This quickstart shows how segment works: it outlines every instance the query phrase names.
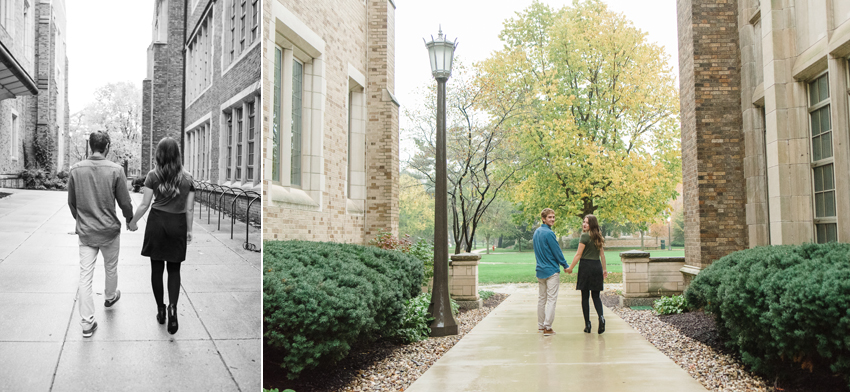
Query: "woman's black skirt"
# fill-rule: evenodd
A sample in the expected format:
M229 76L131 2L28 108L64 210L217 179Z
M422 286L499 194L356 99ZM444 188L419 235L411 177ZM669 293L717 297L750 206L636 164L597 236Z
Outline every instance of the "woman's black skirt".
M601 263L601 260L581 259L578 267L576 290L604 291L604 282Z
M147 221L141 255L149 257L153 260L162 260L170 262L181 262L185 260L187 243L187 230L186 213L172 213L161 211L157 209L151 209Z

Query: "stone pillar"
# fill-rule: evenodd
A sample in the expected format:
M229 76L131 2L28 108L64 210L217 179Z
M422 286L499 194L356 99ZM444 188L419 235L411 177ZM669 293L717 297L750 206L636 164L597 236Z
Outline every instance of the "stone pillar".
M649 297L649 260L650 254L646 252L635 250L620 253L623 271L623 306L643 305L647 306L651 305L651 301L646 305L638 299Z
M679 33L681 121L685 220L685 264L702 269L728 253L748 248L748 232L746 224L746 182L744 176L744 139L741 108L739 43L737 23L737 2L730 0L677 0Z
M481 308L483 305L478 293L478 267L481 256L473 253L451 254L450 273L450 292L451 296L462 308L475 309Z

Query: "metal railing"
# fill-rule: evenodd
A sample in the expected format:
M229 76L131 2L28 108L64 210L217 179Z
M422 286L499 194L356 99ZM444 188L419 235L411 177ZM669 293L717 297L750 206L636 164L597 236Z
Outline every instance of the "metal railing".
M193 180L196 191L201 191L206 192L195 199L202 206L199 209L199 219L202 219L203 206L206 202L207 210L207 223L211 224L211 210L215 208L218 212L218 230L221 230L221 222L222 214L229 214L231 223L231 238L233 240L234 226L237 219L236 202L240 200L244 200L246 204L245 213L245 222L246 226L245 237L243 244L243 249L255 252L261 252L257 245L249 241L250 211L253 204L262 198L258 192ZM233 197L230 203L230 208L228 212L225 196L229 194Z

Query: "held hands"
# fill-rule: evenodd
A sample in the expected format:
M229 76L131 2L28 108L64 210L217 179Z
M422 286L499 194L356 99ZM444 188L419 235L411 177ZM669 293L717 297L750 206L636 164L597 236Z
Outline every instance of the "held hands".
M132 232L136 231L138 228L137 224L132 222L128 222L127 225L127 229Z
M571 274L573 272L573 268L571 267L569 268L565 268L564 271L569 274Z

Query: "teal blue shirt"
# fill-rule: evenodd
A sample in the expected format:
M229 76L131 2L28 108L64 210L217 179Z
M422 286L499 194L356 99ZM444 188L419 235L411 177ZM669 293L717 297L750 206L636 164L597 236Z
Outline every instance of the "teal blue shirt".
M565 268L569 267L558 244L557 237L548 225L542 224L539 228L535 230L533 237L533 244L536 261L536 276L540 279L545 279L560 271L559 264Z

